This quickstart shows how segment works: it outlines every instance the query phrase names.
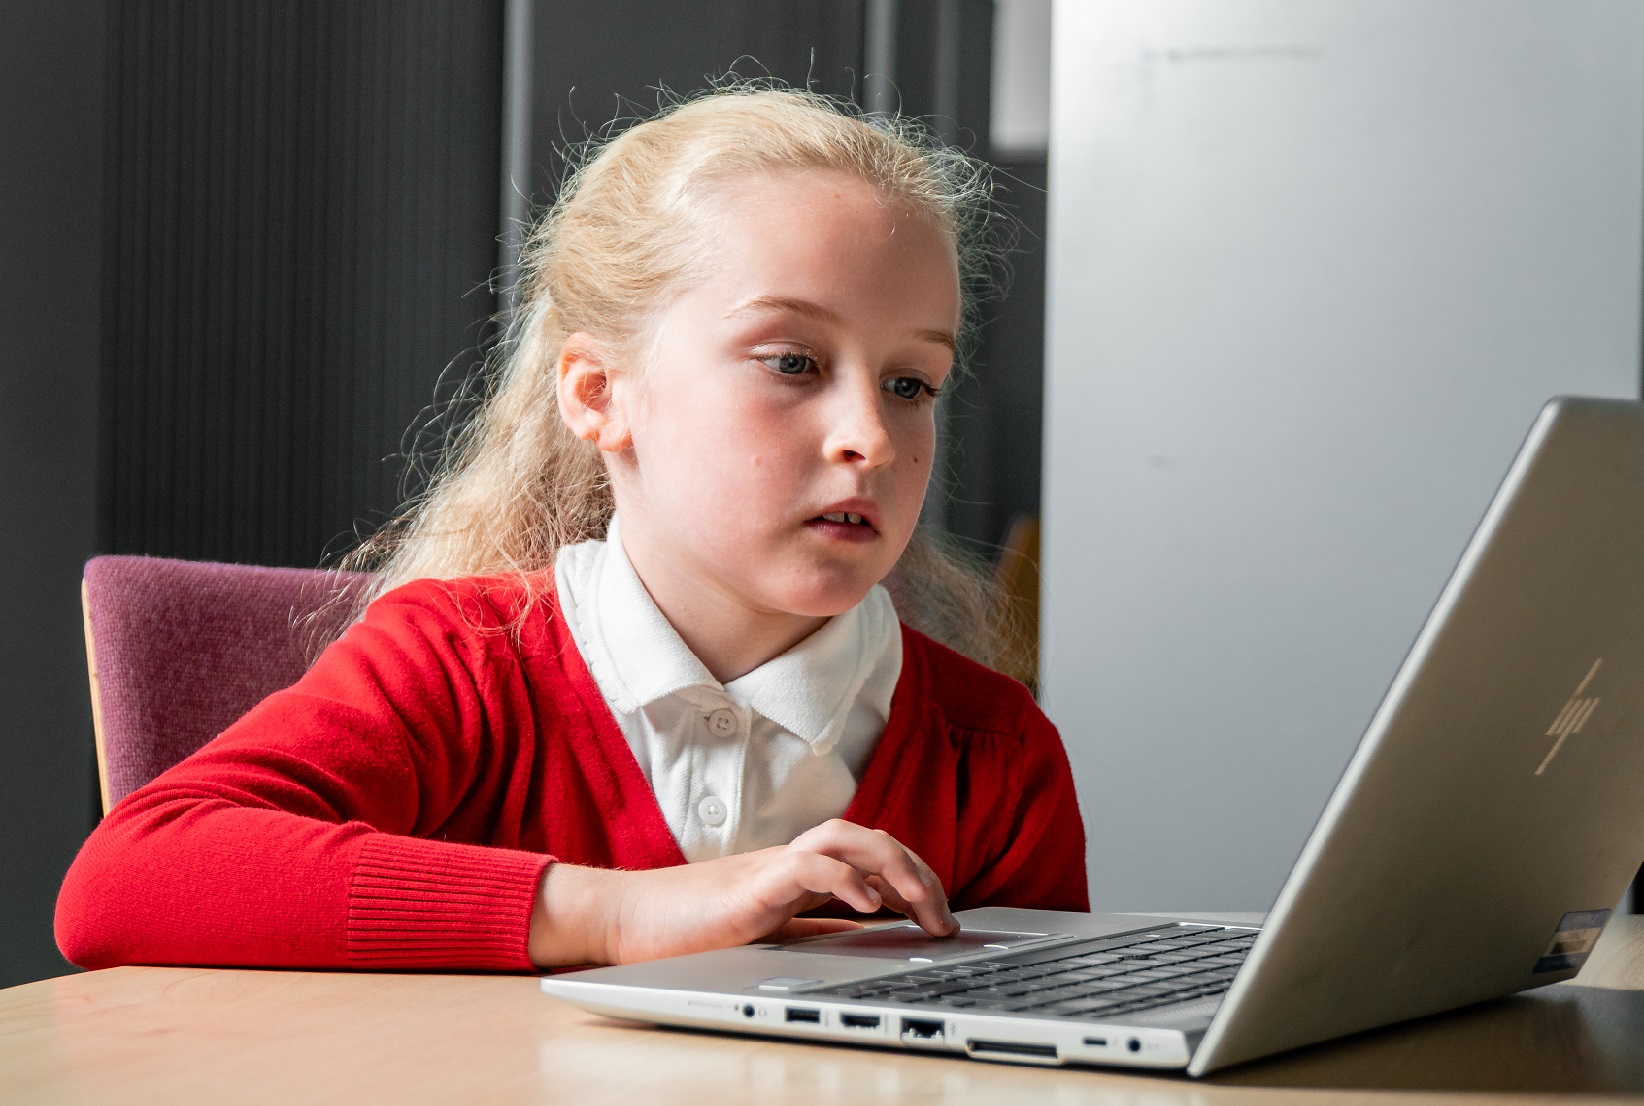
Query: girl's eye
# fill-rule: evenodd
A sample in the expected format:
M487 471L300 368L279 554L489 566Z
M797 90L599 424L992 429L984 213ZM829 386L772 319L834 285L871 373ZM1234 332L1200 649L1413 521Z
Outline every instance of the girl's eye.
M915 400L927 394L933 398L938 395L938 391L920 379L912 377L898 377L887 380L885 388L901 399L910 401Z
M817 370L817 361L810 355L794 351L786 351L779 353L761 356L757 359L775 372L785 375L799 375Z

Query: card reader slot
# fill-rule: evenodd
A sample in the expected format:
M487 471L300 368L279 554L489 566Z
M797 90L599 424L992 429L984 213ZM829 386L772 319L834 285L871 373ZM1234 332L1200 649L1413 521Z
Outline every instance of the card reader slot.
M1011 1060L1019 1062L1059 1063L1058 1046L1046 1043L976 1039L972 1038L965 1041L967 1052L973 1057Z

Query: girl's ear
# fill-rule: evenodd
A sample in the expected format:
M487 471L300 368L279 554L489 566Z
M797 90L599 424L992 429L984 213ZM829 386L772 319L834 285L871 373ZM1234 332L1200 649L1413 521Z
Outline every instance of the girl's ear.
M569 336L562 345L556 366L558 406L562 419L578 438L591 442L604 452L621 452L632 446L632 435L625 414L614 396L613 353L604 343L583 331Z

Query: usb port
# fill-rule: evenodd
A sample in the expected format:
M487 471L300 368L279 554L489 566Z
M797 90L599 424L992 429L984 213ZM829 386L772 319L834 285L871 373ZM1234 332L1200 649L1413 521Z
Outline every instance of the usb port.
M878 1028L882 1020L880 1015L854 1014L846 1013L840 1015L840 1023L844 1028L859 1029L871 1029Z
M795 1008L789 1006L786 1010L786 1021L790 1023L808 1023L819 1024L821 1020L821 1011L817 1009Z

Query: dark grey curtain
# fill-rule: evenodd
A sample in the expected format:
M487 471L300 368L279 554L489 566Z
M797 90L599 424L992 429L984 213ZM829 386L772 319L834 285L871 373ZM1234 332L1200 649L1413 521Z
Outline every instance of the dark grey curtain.
M434 397L437 377L470 371L496 305L490 288L499 222L502 12L501 0L115 0L109 6L99 545L105 551L309 566L346 541L357 521L376 522L399 503L405 430Z

